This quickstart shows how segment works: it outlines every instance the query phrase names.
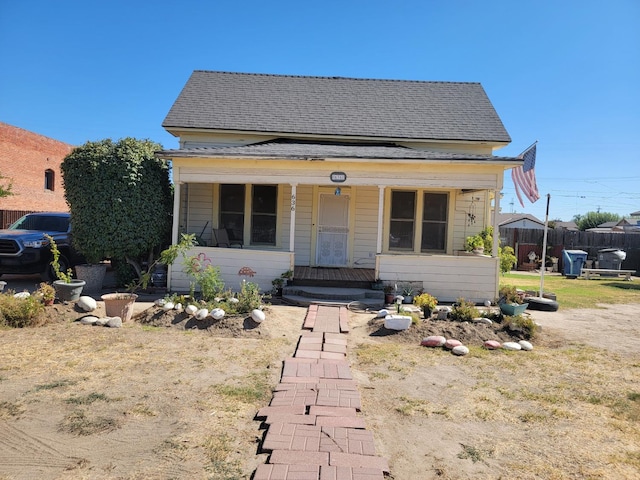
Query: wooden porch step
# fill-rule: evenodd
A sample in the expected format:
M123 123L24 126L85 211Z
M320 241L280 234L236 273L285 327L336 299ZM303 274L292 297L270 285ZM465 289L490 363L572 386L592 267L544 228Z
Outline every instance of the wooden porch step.
M282 300L295 305L306 306L318 304L345 305L352 302L360 302L373 308L382 308L384 301L384 293L379 290L375 290L355 288L345 288L302 286L291 285L283 288Z

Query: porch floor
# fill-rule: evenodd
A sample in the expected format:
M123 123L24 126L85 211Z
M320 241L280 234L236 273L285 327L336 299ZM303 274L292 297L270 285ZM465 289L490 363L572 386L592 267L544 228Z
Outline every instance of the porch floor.
M296 266L294 270L294 285L315 286L330 286L352 288L370 288L371 284L375 281L375 269L351 268L314 267Z

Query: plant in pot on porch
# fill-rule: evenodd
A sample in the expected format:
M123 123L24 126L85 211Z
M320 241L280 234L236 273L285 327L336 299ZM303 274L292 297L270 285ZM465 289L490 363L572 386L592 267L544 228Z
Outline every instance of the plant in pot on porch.
M52 256L52 260L51 264L57 280L52 283L56 293L56 297L62 302L77 301L81 294L86 281L73 278L73 272L71 268L67 269L67 271L61 271L60 266L60 252L54 239L48 235L44 236L49 240Z
M389 305L394 303L395 296L395 287L392 285L385 285L383 289L385 296L385 301L384 299L385 304Z
M424 318L426 319L431 317L436 308L438 303L437 298L425 292L418 295L414 297L413 302L416 306L422 309L424 314Z
M410 285L405 285L403 288L403 294L402 292L403 299L403 303L408 304L409 304L413 303L414 295L414 290L412 286Z
M465 244L465 250L468 252L472 252L477 255L482 255L484 252L484 240L480 234L475 235L466 237Z

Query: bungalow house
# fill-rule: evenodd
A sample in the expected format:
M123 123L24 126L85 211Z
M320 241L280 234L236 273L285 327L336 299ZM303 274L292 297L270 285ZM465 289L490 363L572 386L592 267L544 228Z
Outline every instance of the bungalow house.
M272 280L290 269L296 282L309 275L341 282L341 286L349 286L348 279L357 278L424 289L445 302L461 297L479 302L497 297L500 264L495 256L476 256L463 253L465 239L491 224L499 230L491 210L498 211L504 171L522 164L522 159L493 156L493 151L510 143L510 138L480 83L435 82L250 74L207 71L194 71L164 120L163 127L179 139L179 149L161 151L158 156L171 160L175 190L173 242L183 233L195 233L201 242L191 253L220 268L226 287L236 290L243 279L256 283L264 290L271 290ZM189 280L178 261L169 272L169 286L175 290L189 289ZM493 253L498 251L495 235Z

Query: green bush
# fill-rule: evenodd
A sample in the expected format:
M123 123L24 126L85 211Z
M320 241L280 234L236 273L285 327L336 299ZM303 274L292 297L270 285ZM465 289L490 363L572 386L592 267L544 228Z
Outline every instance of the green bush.
M46 323L46 318L42 314L44 311L44 306L40 299L34 296L30 296L25 298L15 298L13 292L8 292L0 294L0 325L13 328L35 327Z
M463 298L458 298L451 311L449 315L449 318L455 321L469 321L480 316L480 311L476 308L474 303Z
M518 315L516 316L504 316L502 321L504 328L513 332L521 332L525 338L530 339L534 338L538 331L538 327L531 316L527 315Z

